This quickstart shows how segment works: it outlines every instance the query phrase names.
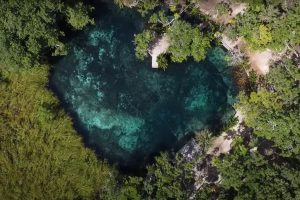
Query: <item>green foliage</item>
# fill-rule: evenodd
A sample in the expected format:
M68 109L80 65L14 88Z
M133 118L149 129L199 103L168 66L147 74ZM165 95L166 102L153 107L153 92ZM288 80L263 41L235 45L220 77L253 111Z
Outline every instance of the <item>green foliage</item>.
M138 6L138 11L144 16L146 15L160 5L161 5L161 1L159 0L142 0L144 1L139 1Z
M48 69L45 67L35 67L28 69L20 69L17 71L1 71L0 87L1 91L0 96L0 199L93 199L98 194L103 198L111 193L111 190L114 185L114 173L105 162L98 161L94 153L90 150L84 148L80 138L72 127L72 121L62 110L58 108L59 102L49 91L45 89L48 80Z
M162 153L159 157L156 158L156 162L154 166L152 166L148 167L148 176L153 177L154 181L149 180L149 181L145 183L145 188L147 188L147 192L149 196L154 196L155 199L182 199L186 195L185 194L182 187L181 189L180 181L179 181L181 173L180 170L182 169L178 168L177 168L172 165L170 157L166 153Z
M186 60L188 56L190 56L191 51L190 48L192 41L193 33L193 29L191 25L184 21L178 20L173 23L173 24L169 30L168 30L167 34L170 38L170 46L168 50L171 54L171 58L173 62L178 62L180 63Z
M277 51L282 51L288 42L293 46L300 44L300 25L300 17L299 19L300 11L300 3L296 1L289 1L289 3L280 0L278 1L268 1L265 3L262 1L255 1L251 3L249 1L250 8L244 14L237 17L236 23L227 27L226 32L231 36L243 36L252 50L257 50L268 48ZM285 11L278 12L280 9Z
M171 58L173 62L178 62L180 63L186 60L190 56L192 56L196 61L200 61L204 59L206 55L206 51L210 46L210 39L206 36L203 35L198 28L194 28L188 23L184 21L178 20L176 20L167 32L167 34L170 38L170 42L169 53L171 53Z
M114 0L114 3L120 7L123 8L124 6L132 8L132 7L136 7L137 10L144 16L148 14L152 11L162 3L160 0Z
M153 24L157 26L161 24L163 27L170 23L169 21L169 17L167 16L165 11L160 10L160 11L154 13L149 17L149 21L147 21L151 24ZM157 29L159 30L158 27Z
M166 153L161 153L161 156L156 157L155 162L153 165L147 167L147 174L145 178L130 177L125 183L125 185L122 189L119 199L125 200L134 199L156 199L165 200L172 199L183 200L187 199L190 193L191 186L189 189L189 184L193 183L192 168L194 166L189 163L180 163L180 159L177 155L177 160L173 159Z
M137 58L143 61L148 54L149 43L151 42L153 38L151 32L146 30L141 33L136 35L135 36L134 42L136 47L135 48L135 53Z
M139 0L114 0L114 3L117 5L121 8L123 8L125 6L129 7L133 7L138 5Z
M209 130L205 129L206 130L201 130L201 131L196 133L195 135L195 139L197 143L201 146L202 149L203 147L203 152L202 152L205 156L205 154L208 150L211 144L212 138L213 138L212 134Z
M300 173L299 166L296 168L291 164L284 162L280 163L266 160L265 158L256 151L251 153L248 147L244 145L244 142L242 138L237 138L232 153L224 157L224 159L216 158L214 162L221 174L222 178L221 186L225 189L227 193L234 195L234 199L275 199L300 199Z
M258 7L271 6L278 6L282 4L286 4L288 3L284 0L238 0L239 2L248 3L251 8L254 9ZM295 2L298 0L291 0L288 2Z
M138 200L142 199L137 188L141 186L143 180L141 179L143 178L135 177L128 177L128 180L125 181L124 185L121 189L120 194L117 199L124 200Z
M233 150L227 155L222 158L215 158L214 163L220 172L222 179L219 191L219 199L300 199L300 170L299 166L300 140L300 127L299 129L300 120L299 116L300 110L300 89L299 85L300 75L299 69L289 60L283 60L282 62L272 67L270 72L259 86L257 91L253 92L248 96L243 93L240 94L237 108L242 111L245 118L245 124L253 129L253 135L249 138L239 137L234 140Z
M12 67L30 67L38 64L49 55L62 55L66 53L66 49L61 40L63 38L64 34L57 25L59 20L66 18L68 23L76 29L80 29L88 23L92 22L87 15L90 8L86 6L79 0L72 3L66 3L60 0L53 1L49 0L35 1L18 1L14 0L8 1L0 0L0 53L1 54L0 61L1 64Z
M192 40L191 49L191 55L194 59L194 60L198 62L204 60L206 56L207 50L209 47L210 49L210 41L209 37L203 35L198 28L195 28Z
M245 121L247 125L254 128L254 133L258 136L273 141L275 146L281 149L283 156L294 156L300 153L299 144L300 146L300 130L299 126L300 122L299 115L300 111L299 100L300 89L297 83L300 79L300 73L296 66L294 66L290 61L286 61L271 69L270 73L267 77L267 85L256 92L251 93L250 97L241 94L239 105L238 105L246 116Z
M90 24L94 24L94 20L90 19L89 16L89 11L91 11L91 8L87 6L84 6L82 2L79 2L76 6L72 7L67 7L67 13L68 23L74 28L79 30L83 29L86 25Z
M73 128L71 119L60 109L58 100L45 88L48 80L48 69L44 67L36 67L44 59L50 55L64 55L68 50L62 42L64 35L57 23L66 22L73 28L79 30L93 22L88 15L92 9L80 0L74 1L49 0L33 1L0 0L0 61L6 68L0 67L0 195L1 199L133 199L188 199L191 193L189 186L194 183L192 170L194 162L182 163L178 155L174 159L164 152L156 158L156 162L147 168L146 178L129 177L123 186L116 185L114 171L104 162L98 161L93 152L83 147L81 140ZM206 187L196 195L198 199L212 199L212 193L219 193L219 199L300 199L300 129L299 125L300 101L300 70L289 61L285 61L271 69L260 89L248 95L240 93L238 107L245 116L245 124L254 129L250 143L241 137L235 139L232 152L220 158L215 158L214 163L221 174L222 180L219 186ZM288 43L294 46L300 44L300 3L296 0L287 1L281 0L240 0L249 3L248 11L237 18L236 23L229 25L226 31L233 36L243 36L253 50L269 48L279 51ZM180 20L176 5L180 2L176 1L170 9L174 14L175 19L167 31L170 41L169 53L173 62L182 62L191 57L196 61L203 60L210 45L211 38L187 22ZM161 0L114 0L121 6L135 6L142 15L147 15L163 4ZM136 56L142 60L147 56L149 44L153 39L152 32L147 30L135 36ZM211 142L211 134L207 130L195 135L205 153ZM169 24L169 18L163 10L151 15L149 22L155 24ZM265 148L261 145L260 140L271 141L270 157L266 157L259 151L249 151L254 147ZM160 67L166 69L168 61L164 55L159 55L158 62ZM218 8L220 14L228 13L228 6ZM228 124L234 123L233 118ZM165 31L165 27L158 31Z
M263 25L260 25L259 28L259 36L257 40L252 43L256 43L258 46L262 46L266 45L272 41L272 36L270 32L270 30L267 26Z
M157 59L158 64L159 68L163 69L165 71L167 69L168 65L168 61L166 57L166 55L162 54L158 56Z
M230 8L228 4L229 3L220 2L222 3L218 3L216 7L216 11L217 10L219 15L231 14L230 13Z
M233 127L238 123L238 118L234 116L232 116L222 127L221 131L224 132L228 131L229 130Z
M192 160L187 159L178 153L174 156L171 156L167 153L162 153L155 158L155 163L147 167L147 173L145 177L130 177L126 179L125 183L120 192L118 199L125 200L135 199L164 200L174 199L179 200L185 200L189 198L194 191L194 185L195 181L194 176L194 171L195 163L203 160L205 153L208 149L210 145L212 137L212 133L208 130L204 130L197 133L195 139L199 144L203 151ZM199 196L206 196L211 193L210 188L205 188L205 191L199 191Z

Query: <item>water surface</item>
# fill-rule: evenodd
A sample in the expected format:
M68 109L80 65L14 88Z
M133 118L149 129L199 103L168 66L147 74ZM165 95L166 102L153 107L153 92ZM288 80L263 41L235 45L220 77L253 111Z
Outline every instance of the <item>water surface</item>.
M103 10L95 26L88 29L82 34L74 38L70 43L71 50L69 55L65 57L55 66L51 81L55 91L62 101L66 109L73 117L79 130L85 139L87 146L92 147L101 156L124 167L137 168L142 167L158 152L162 150L175 150L196 131L206 128L215 128L224 122L232 110L230 104L231 87L230 74L219 74L227 68L224 59L224 52L219 48L212 49L207 59L202 63L190 62L176 65L172 63L167 71L151 69L150 59L142 62L135 59L133 42L134 34L140 32L143 27L143 22L141 17L131 11L119 11L115 8Z

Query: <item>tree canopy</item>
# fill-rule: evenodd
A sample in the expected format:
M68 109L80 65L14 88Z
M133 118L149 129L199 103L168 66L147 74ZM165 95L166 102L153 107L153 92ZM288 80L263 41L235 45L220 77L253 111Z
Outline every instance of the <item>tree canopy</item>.
M241 136L237 138L230 154L215 160L215 164L220 172L222 179L221 186L225 193L233 195L235 199L300 199L300 170L299 166L300 160L300 126L299 128L300 120L299 116L300 110L299 102L300 90L299 84L300 76L299 69L289 60L283 60L282 62L273 66L270 72L265 79L261 82L259 87L249 95L241 93L237 108L242 111L247 126L253 128L253 135L245 137Z
M235 21L230 25L225 28L225 32L229 35L236 37L244 37L248 44L252 50L262 50L268 48L277 51L282 51L287 44L294 46L300 43L300 23L299 19L300 11L300 5L299 1L292 0L287 2L288 1L277 0L279 1L255 1L251 0L249 1L243 1L245 2L249 2L248 6L248 10L243 15L239 15Z
M181 20L176 20L173 24L167 31L167 33L170 38L170 45L169 50L168 50L171 55L171 57L172 61L181 63L182 62L186 60L189 56L193 57L195 61L200 61L205 59L207 49L210 47L210 39L206 36L203 35L197 27L193 28L189 23Z
M94 153L84 147L82 141L73 128L71 119L59 108L57 99L45 87L47 82L48 72L47 67L34 67L30 69L9 72L1 70L0 83L1 92L0 97L0 199L93 199L98 193L102 197L109 193L114 183L114 174L112 169L103 161L98 161Z
M298 84L300 77L299 70L289 61L287 60L282 63L274 67L268 75L266 85L259 90L251 93L250 97L241 94L238 106L246 116L245 120L246 124L254 129L254 133L258 136L272 141L276 147L280 148L282 156L295 156L300 154L300 126L299 128L300 121L299 117L300 109L300 104L299 106L300 98L299 96L300 92L300 88Z
M300 171L298 166L290 162L284 162L281 157L276 160L269 160L257 151L251 152L248 145L245 145L245 141L241 138L236 139L233 151L222 160L218 159L214 162L220 172L222 177L221 186L223 190L220 195L220 199L229 199L225 197L232 196L236 199L270 199L274 200L281 199L299 199L300 181Z
M63 41L64 34L62 27L58 26L62 21L75 29L81 29L88 24L94 22L89 18L88 14L91 8L79 0L75 1L67 1L57 0L53 1L49 0L35 1L20 1L14 0L8 1L0 0L0 54L1 54L0 61L2 65L13 67L31 67L47 59L49 55L66 55L67 49Z
M143 60L148 56L148 50L150 42L153 40L153 37L150 31L146 30L136 35L135 36L134 42L135 44L135 54L138 59Z
M193 191L195 163L203 160L211 139L211 132L205 131L196 137L204 148L201 156L189 162L183 162L179 154L162 153L156 157L155 162L147 167L147 172L144 177L124 176L124 183L116 181L116 171L104 161L97 158L93 151L84 147L82 140L74 128L72 121L60 107L59 101L48 89L49 66L42 65L52 56L67 55L68 48L65 43L66 30L82 30L86 25L95 23L89 15L93 8L85 1L44 0L34 1L0 0L0 169L0 199L119 199L123 200L132 199L189 199ZM289 57L276 63L272 66L269 74L264 77L254 78L255 86L248 88L247 93L240 91L236 107L244 116L245 128L251 130L249 135L240 134L234 140L231 151L227 154L212 158L212 163L220 174L220 182L208 184L195 194L195 199L300 199L300 85L300 72L295 59ZM205 27L206 17L194 18L190 15L200 9L195 6L200 0L181 1L177 0L162 1L158 0L114 0L120 6L134 7L145 17L149 19L146 29L141 33L136 35L134 40L137 59L143 60L148 54L149 45L156 35L168 34L170 41L170 46L167 53L158 57L159 66L165 70L169 58L174 62L183 62L190 58L199 61L205 59L206 51L210 47L212 39L212 31ZM286 48L292 48L300 44L300 4L298 0L237 0L248 4L247 11L219 30L232 37L243 37L253 51L269 48L275 51L281 51ZM221 14L229 12L230 8L227 4L220 4L216 7Z

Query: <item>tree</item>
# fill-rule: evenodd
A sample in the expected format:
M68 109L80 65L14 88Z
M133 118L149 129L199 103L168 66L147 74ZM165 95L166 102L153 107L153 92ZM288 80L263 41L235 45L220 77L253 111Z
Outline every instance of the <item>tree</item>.
M88 16L88 14L91 9L89 6L85 6L80 0L73 2L59 0L53 1L49 0L33 1L18 1L14 0L8 1L0 0L0 11L2 15L0 17L0 63L8 67L31 67L38 64L50 55L62 55L66 54L67 50L61 39L65 36L65 34L58 25L58 22L62 22L62 19L68 19L63 23L67 23L76 29L81 29L86 25L93 22Z
M114 186L114 171L110 168L106 162L98 161L94 153L90 150L84 147L80 138L72 126L72 121L59 107L58 100L45 87L48 81L48 67L33 67L29 69L18 69L18 71L0 71L0 88L2 92L0 94L0 195L1 199L94 199L98 194L103 198L111 193Z
M170 46L168 50L171 54L171 61L180 63L186 60L188 56L192 55L191 54L191 50L190 49L192 42L193 35L192 26L188 23L184 21L180 20L176 20L168 30L167 33L170 39Z
M122 7L126 6L132 8L130 7L134 7L137 6L140 1L141 0L114 0L114 3L118 5L118 6L122 8Z
M139 1L138 8L137 10L144 16L146 15L160 5L161 5L161 1L159 0L142 0L144 1Z
M163 69L165 71L167 69L168 65L168 61L166 57L166 55L162 54L158 56L157 59L158 64L159 68Z
M180 152L173 156L165 152L156 157L154 164L147 166L147 173L145 177L128 177L125 182L124 186L122 188L118 199L126 200L133 199L151 199L170 200L168 199L184 200L188 199L195 194L195 176L195 169L196 163L201 165L205 163L205 153L208 149L213 134L207 130L203 130L197 133L195 140L200 146L199 152L193 155L192 159L188 156L186 157ZM198 191L199 195L204 196L210 192L210 188L202 187L205 189Z
M270 30L267 26L263 25L260 25L259 28L259 40L258 44L261 45L266 45L272 41L272 36L270 32Z
M241 138L236 139L232 152L223 158L215 158L214 163L218 169L222 177L221 186L224 191L221 192L229 195L226 196L234 196L230 199L292 199L300 199L300 173L299 166L295 167L292 163L282 161L275 161L273 160L269 161L257 151L250 151L249 147L245 145L245 141Z
M199 62L205 59L207 53L207 49L210 48L210 43L211 41L209 37L203 35L198 28L195 28L192 40L191 50L191 54L195 61Z
M125 187L121 192L121 196L124 200L127 199L138 199L137 196L141 199L158 199L163 200L174 199L183 200L188 198L188 193L183 184L182 179L183 171L183 167L180 167L175 164L167 153L161 153L160 156L156 157L154 165L147 167L147 176L143 179L144 178L130 177L125 183Z
M195 61L200 61L205 59L207 49L210 47L210 41L211 41L209 37L203 35L198 28L194 28L188 23L184 21L178 20L176 20L167 32L167 33L170 38L170 42L169 53L171 53L171 58L173 62L178 62L180 63L186 60L189 56L193 57Z
M153 38L151 32L146 30L141 33L136 35L135 36L134 42L136 47L135 48L135 54L138 59L142 60L146 59L145 58L148 54L149 43L151 42Z
M91 7L85 6L84 6L82 2L77 3L74 7L67 7L67 12L66 14L68 19L68 23L75 29L79 30L83 29L86 25L90 24L94 24L94 20L90 19L89 14L89 13L92 9Z
M148 14L161 4L162 3L158 0L114 0L114 4L115 3L122 8L122 7L126 6L131 8L136 7L137 10L144 16Z
M236 23L230 25L226 28L226 32L230 35L234 37L243 37L247 42L248 46L253 50L263 50L269 48L275 51L281 51L285 48L288 43L294 46L300 43L299 24L300 5L299 1L292 0L290 1L285 1L281 0L275 1L247 0L244 1L248 3L249 9L243 15L239 15L236 19ZM279 12L280 9L285 11Z
M242 133L239 137L235 138L233 148L229 155L225 155L219 158L215 158L214 163L220 173L222 178L219 190L219 199L300 199L300 170L299 165L300 159L299 155L300 149L300 131L299 126L300 122L299 113L300 113L299 98L300 90L299 86L300 74L296 66L289 60L284 60L271 67L270 73L263 80L254 92L249 95L241 93L237 107L243 114L245 118L245 125L253 129L253 133L249 136Z
M256 92L252 92L249 97L242 94L239 101L238 106L246 116L245 119L246 124L254 129L254 133L259 137L265 138L274 142L274 145L280 149L282 155L288 157L294 157L300 153L299 144L300 146L300 130L299 128L300 120L298 115L300 111L299 100L300 88L296 86L298 81L300 80L300 74L298 69L289 61L286 60L272 69L267 77L267 85Z

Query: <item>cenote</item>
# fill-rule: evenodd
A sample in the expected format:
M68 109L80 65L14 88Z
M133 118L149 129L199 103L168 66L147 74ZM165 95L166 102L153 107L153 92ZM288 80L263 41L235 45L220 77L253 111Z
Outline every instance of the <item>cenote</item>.
M121 11L113 7L107 6L101 10L95 25L88 28L81 34L74 37L69 44L71 48L69 54L60 60L54 67L50 83L53 90L59 97L65 109L72 117L76 128L82 135L87 146L93 149L99 156L119 165L123 169L137 170L144 167L161 151L176 151L197 131L203 129L217 129L233 114L232 103L232 86L230 74L224 60L224 51L217 47L210 50L206 60L200 63L190 61L180 64L171 64L166 71L151 68L150 59L142 62L135 58L133 41L134 35L143 29L143 19L136 13L126 10Z

